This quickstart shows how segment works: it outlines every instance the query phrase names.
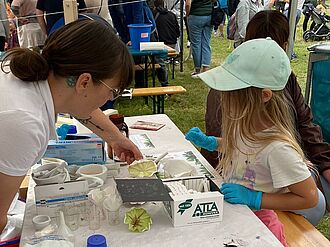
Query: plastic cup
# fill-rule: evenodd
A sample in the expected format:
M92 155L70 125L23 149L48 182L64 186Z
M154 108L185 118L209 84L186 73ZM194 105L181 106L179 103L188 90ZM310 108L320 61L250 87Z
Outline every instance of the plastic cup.
M101 227L100 226L101 217L99 208L97 208L94 204L91 208L89 215L89 229L92 230L97 230Z
M119 210L119 209L115 211L111 211L107 210L106 211L107 218L109 225L118 225L120 223Z
M103 207L106 213L106 216L109 224L112 225L116 225L120 223L120 219L119 212L122 202L121 200L112 200L114 198L106 198L103 202Z
M64 208L64 210L65 220L68 227L73 231L77 230L79 227L79 211L76 205L74 206L70 205L66 205Z

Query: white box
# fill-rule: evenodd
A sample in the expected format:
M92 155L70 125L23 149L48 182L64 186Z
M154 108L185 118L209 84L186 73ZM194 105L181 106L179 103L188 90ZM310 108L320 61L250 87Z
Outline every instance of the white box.
M170 195L174 201L167 202L163 202L167 212L172 221L174 227L185 226L208 223L218 222L222 221L223 215L223 196L220 192L218 187L209 179L210 187L209 185L211 191L194 194L175 196ZM180 179L176 180L171 179L171 181L180 181ZM165 186L167 181L164 181Z
M63 206L70 204L78 207L88 201L88 185L87 181L75 181L73 182L68 182L61 184L55 184L43 185L35 186L35 199L37 214L42 215L47 215L51 217L56 217L56 213L60 210L63 210Z
M141 42L140 45L140 51L149 50L165 50L165 46L164 42Z
M69 164L76 164L80 165L94 163L105 163L106 160L105 145L104 141L95 134L77 134L73 135L69 135L66 137L75 138L86 138L84 139L60 140L56 142L55 140L49 140L47 148L44 157L51 158L57 158L65 160Z

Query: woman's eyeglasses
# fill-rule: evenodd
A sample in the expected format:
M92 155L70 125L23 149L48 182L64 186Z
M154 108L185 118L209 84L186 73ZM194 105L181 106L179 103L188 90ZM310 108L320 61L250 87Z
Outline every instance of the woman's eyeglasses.
M112 101L113 101L121 96L122 92L121 89L116 88L112 88L103 81L101 80L99 80L101 83L109 89L111 90L112 94L111 102Z

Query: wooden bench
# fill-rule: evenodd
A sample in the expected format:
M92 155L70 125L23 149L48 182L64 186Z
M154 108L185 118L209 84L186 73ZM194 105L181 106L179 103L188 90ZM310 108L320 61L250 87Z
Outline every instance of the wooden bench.
M30 178L31 178L30 171L25 177L22 182L19 189L19 199L24 200L22 201L26 201L27 196L27 192Z
M277 215L284 226L284 230L285 236L287 242L290 247L330 247L330 241L326 238L311 224L303 217L299 215L292 213L288 212L276 211Z
M145 66L146 68L145 64L135 64L134 67L135 71L140 71L145 70ZM158 69L162 67L158 64L155 64L155 69ZM152 65L148 65L147 68L151 68Z
M164 113L164 103L165 97L163 96L168 95L181 94L186 92L185 88L181 86L165 86L167 87L162 87L142 88L134 88L132 92L132 96L138 96L151 97L153 101L153 113L156 114Z

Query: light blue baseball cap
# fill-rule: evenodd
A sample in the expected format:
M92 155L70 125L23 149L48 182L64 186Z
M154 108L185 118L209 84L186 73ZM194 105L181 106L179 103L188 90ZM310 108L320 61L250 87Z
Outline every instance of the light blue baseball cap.
M291 73L290 62L284 50L274 41L270 38L255 39L247 41L242 44L234 50L227 57L222 65L198 75L209 87L221 91L231 91L250 87L267 88L275 91L282 90L285 86Z

